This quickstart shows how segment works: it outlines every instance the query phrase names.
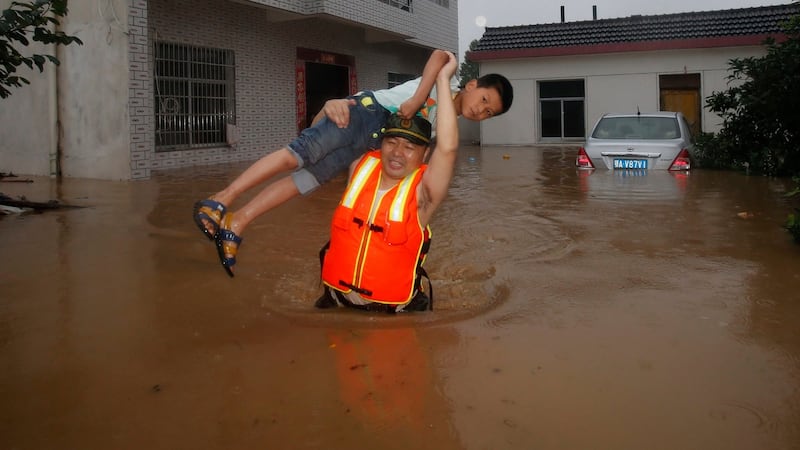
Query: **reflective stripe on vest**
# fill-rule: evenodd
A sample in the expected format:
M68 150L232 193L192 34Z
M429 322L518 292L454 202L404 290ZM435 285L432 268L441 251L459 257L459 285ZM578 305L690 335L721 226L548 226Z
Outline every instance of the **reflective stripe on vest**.
M412 185L417 173L421 169L416 169L413 173L409 175L399 184L397 193L389 211L389 220L393 222L400 222L404 220L405 209L408 203L408 199L411 194Z
M358 166L352 178L352 180L342 200L341 205L351 209L353 208L357 199L367 182L372 172L380 167L380 160L372 157L367 157L363 163Z

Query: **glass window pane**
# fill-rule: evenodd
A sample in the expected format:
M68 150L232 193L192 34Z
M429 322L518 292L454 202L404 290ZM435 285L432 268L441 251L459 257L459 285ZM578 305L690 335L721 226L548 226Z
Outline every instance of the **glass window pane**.
M570 101L565 100L563 104L564 106L564 137L585 137L584 100Z
M561 101L541 101L541 108L542 136L544 138L556 137L561 138Z
M566 81L558 81L542 82L539 84L540 88L540 98L583 98L585 95L584 84L583 80L570 80Z

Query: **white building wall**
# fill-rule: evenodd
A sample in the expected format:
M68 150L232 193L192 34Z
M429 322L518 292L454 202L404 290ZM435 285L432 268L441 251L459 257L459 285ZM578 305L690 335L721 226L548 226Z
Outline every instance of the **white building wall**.
M586 92L586 98L592 100L585 103L588 120L585 127L587 133L603 113L610 112L629 112L639 110L643 112L657 111L659 107L659 99L658 76L651 74L617 74L613 75L600 75L587 77L585 82Z
M379 29L404 35L408 35L412 33L414 21L418 15L409 11L404 11L397 7L375 0L316 0L309 3L305 14L327 14L374 27Z
M57 142L56 123L56 102L54 85L56 81L56 66L48 63L41 74L38 69L30 70L24 65L19 67L16 75L26 78L31 83L18 88L8 88L11 93L9 97L0 100L0 172L9 173L47 176L55 173L55 155ZM55 54L52 46L45 46L34 43L22 54ZM0 9L6 9L12 0L0 0Z
M100 7L94 2L70 2L68 16L61 20L61 30L82 40L84 45L53 46L45 51L57 57L62 63L58 66L48 63L44 72L22 70L32 84L13 91L12 97L0 101L0 170L33 175L56 175L56 161L60 158L62 175L73 177L91 177L117 180L130 178L128 98L128 39L124 32L127 28L127 0L109 0ZM19 49L25 54L40 53L43 47L36 43L29 47ZM2 0L1 6L3 10L10 5L10 1Z
M458 52L458 0L450 0L449 7L444 7L431 0L413 0L410 11L375 0L236 0L243 3L248 1L252 3L280 9L303 15L312 15L325 14L362 24L369 27L407 37L411 41L427 47L446 49L454 52Z
M307 5L314 6L325 0L236 0L241 3L250 2L262 5L276 8L296 13L305 14L307 10Z
M765 49L759 46L644 52L484 61L480 63L480 74L499 73L505 75L512 82L515 97L511 110L501 116L481 123L481 143L488 145L526 145L538 143L541 139L538 102L538 82L571 79L585 79L586 94L585 103L587 133L598 118L605 112L635 111L638 105L642 111L659 109L659 75L691 73L699 73L701 78L701 94L703 101L715 91L727 89L728 61L734 58L765 55ZM716 115L704 109L703 114L703 131L710 132L719 130L722 120Z
M71 45L59 48L59 58L62 62L58 70L59 95L58 104L62 150L61 169L63 175L69 177L92 177L116 180L130 179L131 173L129 147L130 133L128 109L129 83L128 0L110 0L102 2L70 2L68 15L63 22L63 31L70 35L76 35L85 43L81 46Z
M731 85L728 84L727 77L731 74L726 70L718 69L720 70L708 70L704 71L701 77L701 81L703 86L703 95L706 97L716 92L726 91ZM722 118L718 115L709 111L704 108L702 112L702 121L704 125L704 130L709 131L711 130L716 131L722 128ZM766 52L761 52L758 56Z
M454 53L460 62L463 55L458 55L458 0L450 0L448 9L429 0L413 0L414 19L413 23L414 37L411 41L430 47L448 50Z
M502 115L480 122L480 139L482 145L524 145L536 142L538 126L534 123L538 118L538 106L535 99L535 80L524 78L509 77L506 72L496 71L482 72L480 74L493 73L499 73L507 76L514 90L514 98L511 109Z

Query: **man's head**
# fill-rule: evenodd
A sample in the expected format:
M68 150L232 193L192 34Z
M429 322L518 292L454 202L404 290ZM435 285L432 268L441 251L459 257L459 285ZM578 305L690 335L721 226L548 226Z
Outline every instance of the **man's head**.
M457 107L461 116L471 121L480 121L503 114L510 109L513 101L513 88L507 78L498 74L488 74L476 79L470 80L458 94Z
M399 180L416 170L422 164L431 139L432 128L430 122L418 116L409 119L405 119L393 114L387 121L384 132L381 147L382 164L384 173L389 178Z

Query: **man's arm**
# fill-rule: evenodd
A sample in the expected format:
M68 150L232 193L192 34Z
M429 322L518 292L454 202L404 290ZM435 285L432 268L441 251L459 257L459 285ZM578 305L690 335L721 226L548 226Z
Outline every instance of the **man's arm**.
M418 191L419 220L423 226L428 224L435 210L445 198L453 175L459 140L458 134L457 117L450 90L450 80L455 72L457 65L456 57L451 53L447 51L448 60L446 65L441 69L436 78L436 87L439 94L438 103L438 112L436 122L436 144L427 169L424 173Z
M354 106L356 103L354 99L348 99L333 99L326 101L323 107L314 117L310 126L314 125L326 116L340 128L346 128L349 123L349 107Z
M409 119L416 114L428 98L440 71L448 62L448 52L437 49L432 52L424 67L420 82L414 94L407 100L401 104L397 113L401 117Z

